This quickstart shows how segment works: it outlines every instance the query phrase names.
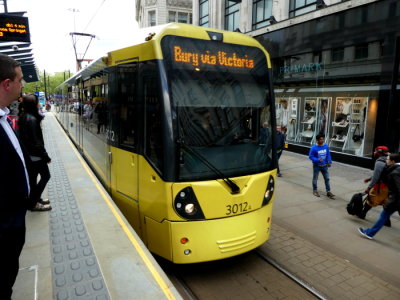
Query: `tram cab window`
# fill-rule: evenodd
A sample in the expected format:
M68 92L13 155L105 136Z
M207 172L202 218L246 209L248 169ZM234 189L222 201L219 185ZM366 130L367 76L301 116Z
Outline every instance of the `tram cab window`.
M136 121L136 114L137 106L136 101L137 79L137 63L119 66L118 69L118 82L119 90L118 88L119 108L119 127L120 145L130 148L136 145L135 137Z
M146 155L157 168L161 171L163 166L162 161L163 154L162 127L161 101L158 95L157 91L158 91L156 79L150 76L144 78L143 83L144 84L143 88L145 104L146 116L145 114L146 142L145 151Z

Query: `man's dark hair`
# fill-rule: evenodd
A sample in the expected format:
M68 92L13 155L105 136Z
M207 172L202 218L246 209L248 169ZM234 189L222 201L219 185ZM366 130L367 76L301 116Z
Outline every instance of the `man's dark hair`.
M321 134L317 134L319 135L316 135L316 139L317 141L321 138L325 138L325 135Z
M20 66L20 63L12 58L12 57L2 54L0 54L0 82L1 82L7 79L14 80L17 74L15 70L16 67Z
M395 163L399 163L400 161L400 154L390 154L389 157L389 159L395 162Z

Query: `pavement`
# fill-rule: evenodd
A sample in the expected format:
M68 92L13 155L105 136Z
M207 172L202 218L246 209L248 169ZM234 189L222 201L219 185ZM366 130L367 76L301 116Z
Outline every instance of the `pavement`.
M335 162L329 170L331 187L332 192L336 195L334 200L327 198L322 174L319 176L318 187L321 197L315 197L312 193L312 165L307 156L285 150L280 159L280 167L283 177L277 178L276 195L273 212L271 236L270 240L259 249L265 253L281 266L293 273L302 281L310 285L328 299L400 299L400 219L397 213L391 216L392 228L385 227L371 240L361 236L357 230L358 226L365 228L372 226L377 219L382 207L376 207L369 211L365 220L360 219L347 213L346 206L353 194L365 190L366 184L362 180L371 176L372 170L362 168Z

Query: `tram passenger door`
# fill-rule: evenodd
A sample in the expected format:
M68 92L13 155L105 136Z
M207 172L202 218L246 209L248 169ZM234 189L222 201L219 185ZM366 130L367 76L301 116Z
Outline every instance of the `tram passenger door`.
M114 200L136 232L141 236L139 208L138 189L138 165L137 144L137 99L136 95L137 87L137 62L114 67L110 69L109 81L110 115L111 121L110 130L107 134L111 144L110 151L112 156L111 171L111 179L112 195Z

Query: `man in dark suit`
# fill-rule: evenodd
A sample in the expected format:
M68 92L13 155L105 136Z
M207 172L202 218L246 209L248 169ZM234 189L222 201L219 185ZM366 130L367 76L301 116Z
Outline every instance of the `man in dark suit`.
M25 154L7 120L7 115L9 111L7 107L9 105L18 98L23 87L23 76L21 68L18 62L8 56L0 54L0 172L1 176L0 183L0 255L2 262L2 266L0 269L0 299L11 299L12 289L18 273L19 265L19 257L25 242L25 216L28 205L28 198L30 189L27 166L30 162L29 156Z

